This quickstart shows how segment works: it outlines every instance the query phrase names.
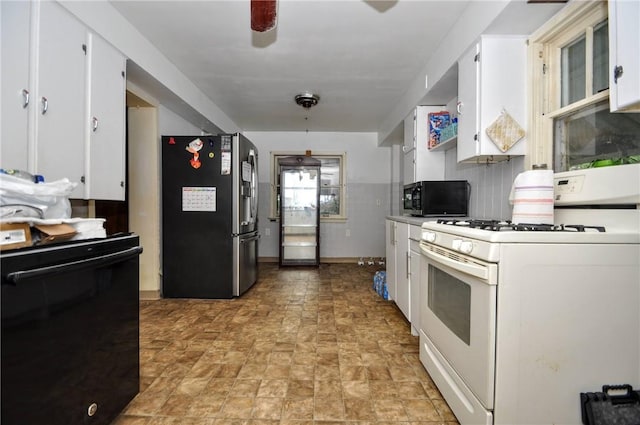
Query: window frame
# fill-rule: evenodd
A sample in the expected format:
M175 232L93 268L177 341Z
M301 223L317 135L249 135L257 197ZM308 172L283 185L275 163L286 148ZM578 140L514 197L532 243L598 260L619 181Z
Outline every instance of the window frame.
M321 160L324 158L335 158L339 160L340 178L339 188L340 196L340 213L337 215L320 215L320 222L343 222L347 220L346 193L346 176L347 152L313 152L311 156ZM277 208L278 166L278 159L290 156L302 156L306 155L307 151L270 151L270 201L269 220L280 220L279 213Z
M525 160L525 169L531 169L534 164L546 164L551 168L554 163L554 154L553 137L554 119L564 117L581 109L588 105L593 105L609 98L609 88L595 94L591 93L593 85L592 55L593 47L593 28L608 18L607 2L603 1L571 2L529 37L528 61L529 83L528 94L530 101L530 121L528 151ZM586 71L585 86L586 84L585 98L563 107L561 105L561 48L586 35L586 46L587 56L585 64Z

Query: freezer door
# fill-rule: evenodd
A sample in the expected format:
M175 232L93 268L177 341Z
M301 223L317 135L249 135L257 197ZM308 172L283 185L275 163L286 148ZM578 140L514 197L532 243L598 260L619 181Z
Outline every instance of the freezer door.
M257 167L258 153L257 149L250 141L240 134L235 134L233 144L235 151L234 158L235 164L234 171L234 196L237 200L234 204L234 234L242 234L252 232L257 230L258 180Z
M231 298L233 294L233 242L236 192L233 185L233 135L214 136L162 136L162 295L167 298Z
M234 242L236 253L236 257L234 276L234 296L239 296L251 287L257 280L258 241L260 236L257 231L234 238Z

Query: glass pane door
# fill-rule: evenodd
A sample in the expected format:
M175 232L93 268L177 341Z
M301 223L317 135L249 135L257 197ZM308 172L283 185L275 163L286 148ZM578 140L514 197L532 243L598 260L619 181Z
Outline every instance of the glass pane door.
M307 166L289 167L281 167L280 181L281 191L281 240L280 265L315 265L319 264L318 245L319 215L320 168Z

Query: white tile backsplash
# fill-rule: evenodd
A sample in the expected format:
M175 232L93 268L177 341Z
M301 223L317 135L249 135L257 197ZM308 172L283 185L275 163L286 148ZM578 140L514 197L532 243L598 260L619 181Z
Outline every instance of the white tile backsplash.
M320 222L320 254L321 258L358 257L385 257L385 234L384 230L385 218L390 212L390 185L386 183L347 183L347 220L343 222ZM279 257L279 221L270 221L268 217L270 209L270 183L259 183L259 228L261 235L259 246L259 257ZM266 235L268 228L270 235Z
M512 208L508 200L512 182L518 174L524 170L524 157L515 157L510 160L494 164L457 164L457 152L454 148L447 151L445 157L446 164L445 169L445 179L461 179L468 180L471 185L471 196L469 210L469 216L474 218L497 219L511 219Z

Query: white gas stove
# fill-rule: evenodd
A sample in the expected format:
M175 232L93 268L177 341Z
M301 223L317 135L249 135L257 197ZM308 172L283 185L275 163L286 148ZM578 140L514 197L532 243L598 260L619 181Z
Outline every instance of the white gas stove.
M514 224L504 220L447 220L424 223L422 227L420 358L461 424L513 425L524 424L581 424L579 392L599 391L603 385L629 384L640 387L640 168L639 164L555 174L554 225Z

